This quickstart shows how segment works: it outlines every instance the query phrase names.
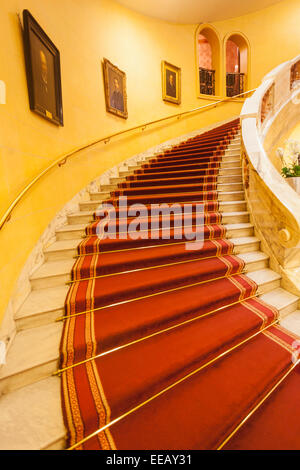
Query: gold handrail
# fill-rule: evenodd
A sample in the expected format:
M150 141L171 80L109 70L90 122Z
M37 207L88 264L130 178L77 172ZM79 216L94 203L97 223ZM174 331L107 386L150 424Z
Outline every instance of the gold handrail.
M68 158L79 152L87 149L99 143L103 142L106 144L115 137L140 129L144 131L148 126L162 122L171 119L175 118L179 119L184 116L207 109L211 107L216 107L218 104L233 100L237 98L254 92L257 89L253 89L239 94L232 97L227 97L200 107L187 111L175 114L146 123L115 133L92 142L70 152L62 156L56 160L46 168L38 175L24 188L10 205L0 220L0 231L6 223L10 220L12 212L23 197L43 176L56 166L61 166L65 164Z

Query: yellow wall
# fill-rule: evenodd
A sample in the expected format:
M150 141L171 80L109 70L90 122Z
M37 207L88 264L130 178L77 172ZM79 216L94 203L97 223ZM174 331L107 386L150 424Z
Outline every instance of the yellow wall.
M7 104L0 107L0 214L6 208L23 186L58 156L95 139L141 123L206 104L205 100L197 98L195 55L195 25L172 25L131 12L110 0L0 0L1 15L0 20L0 77L7 85ZM65 166L55 170L32 190L14 212L12 219L0 233L0 321L16 280L25 261L44 229L57 212L73 195L103 171L134 154L163 141L239 113L241 103L231 103L196 117L181 120L121 139L81 157L76 157ZM29 9L59 49L61 54L62 84L65 127L61 128L52 125L29 110L21 31L17 15L25 8ZM234 31L243 31L251 42L251 86L257 85L264 74L281 62L298 54L300 41L300 6L298 1L290 0L258 13L215 24L221 39ZM105 112L101 62L104 56L127 73L129 119L125 121ZM164 103L161 98L161 60L166 60L182 68L182 105L178 106Z

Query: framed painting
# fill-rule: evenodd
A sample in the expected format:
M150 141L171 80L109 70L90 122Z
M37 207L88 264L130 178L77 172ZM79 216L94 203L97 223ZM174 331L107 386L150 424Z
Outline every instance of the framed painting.
M63 116L62 97L61 82L60 55L59 51L28 10L23 10L24 38L24 48L27 78L29 97L30 109L46 119L57 125L63 126Z
M122 71L108 60L104 58L103 63L103 69L104 83L105 93L106 107L107 111L125 119L128 119L127 102L126 77L126 73Z
M177 104L181 104L181 69L163 60L162 65L162 94L163 100L169 102Z

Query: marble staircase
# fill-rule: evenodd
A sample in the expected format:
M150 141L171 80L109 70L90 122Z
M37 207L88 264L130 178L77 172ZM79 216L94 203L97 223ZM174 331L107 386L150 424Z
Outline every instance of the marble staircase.
M93 219L93 213L125 177L139 166L133 164L127 169L120 171L119 176L110 178L109 184L102 186L97 193L90 194L90 200L79 204L79 210L68 216L68 224L57 230L55 242L45 250L45 263L31 275L31 292L17 313L15 318L18 332L7 356L7 362L0 370L0 449L65 449L66 433L62 416L60 399L60 377L51 375L58 369L59 346L63 324L55 320L63 314L70 275L77 247L85 233L85 228ZM232 240L235 246L234 252L245 261L247 275L258 284L260 297L279 310L282 326L300 335L300 321L299 298L281 287L281 276L269 267L269 257L261 250L260 241L255 234L244 196L240 152L240 134L228 146L222 161L218 182L218 189L221 201L220 207L227 230L227 237Z

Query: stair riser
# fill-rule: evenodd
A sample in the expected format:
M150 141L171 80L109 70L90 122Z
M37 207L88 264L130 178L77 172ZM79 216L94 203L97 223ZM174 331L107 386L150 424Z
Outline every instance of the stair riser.
M57 232L56 237L57 241L66 240L72 240L81 238L86 235L85 234L85 229L81 229L83 230L69 231L63 231ZM222 223L230 224L239 223L245 223L249 222L249 214L243 214L239 215L229 216L224 215L222 221Z
M219 176L218 179L218 184L240 183L242 189L242 177L239 175L234 175L230 176ZM118 184L111 184L109 185L101 185L100 191L103 192L110 192L118 189ZM96 193L90 193L90 196L91 200L99 199L99 198ZM186 184L193 184L193 180L191 180L191 181ZM164 186L164 181L162 181L160 185ZM176 183L176 179L174 179L174 186ZM146 182L144 186L147 186ZM177 183L180 184L180 182ZM151 185L151 183L148 184Z
M224 212L222 216L222 223L225 224L244 223L249 223L249 218L250 220L249 214L233 215L226 215L226 212Z
M219 170L219 174L222 175L227 175L229 176L234 174L237 175L237 174L240 175L242 174L242 170L240 166L241 165L236 165L236 167L234 168L223 168ZM124 172L121 172L123 176L120 175L119 177L111 177L110 180L111 184L117 184L121 182L125 181L125 177L131 175L132 173L127 171L125 175Z
M228 176L224 175L220 175L219 177L218 175L218 184L224 184L237 183L241 183L242 185L242 176L240 175L234 175Z
M235 161L237 165L235 166L240 166L240 162L241 158L240 154L236 153L228 153L223 155L221 161L221 166L222 164L222 163L226 163L230 162Z
M241 169L240 165L236 165L236 167L226 168L220 168L219 173L220 176L224 176L229 178L233 175L238 175L242 176L242 167Z
M236 245L234 248L234 254L238 255L239 254L252 252L257 251L259 251L260 247L260 242L250 242L252 243L247 243L243 245Z
M252 227L248 228L244 228L234 229L227 230L226 235L227 239L228 238L249 237L254 236L254 228Z
M243 199L244 195L243 191L236 190L239 191L235 194L226 194L225 192L219 191L219 200L222 201L240 200ZM100 206L103 201L99 200L98 201L94 200L96 201L91 201L83 203L80 204L80 210L85 211L96 211ZM170 203L177 202L175 201L170 201ZM145 201L147 197L147 195L146 194L145 197ZM226 188L226 191L228 191L228 188ZM76 222L79 223L84 223L82 222ZM162 201L162 203L164 202L166 201Z
M233 193L221 192L218 193L218 200L221 201L240 201L244 199L244 192L242 191L238 191Z
M46 261L56 261L68 259L72 258L77 255L77 248L73 249L68 249L50 252L46 253ZM253 236L253 228L240 228L236 229L232 229L227 232L227 238L231 238L244 237ZM31 281L32 285L34 289L40 288L42 287L36 287L37 283L39 286L39 282L42 282L42 279L35 279ZM54 284L57 285L61 285L61 281L60 284ZM53 287L49 285L48 287Z
M19 331L46 325L53 323L57 318L61 317L64 313L64 307L62 304L61 308L51 311L45 313L43 312L40 314L36 314L30 317L21 318L16 320L16 325L17 331Z
M243 188L243 183L241 182L235 182L231 180L229 184L228 179L227 182L219 183L217 186L217 190L220 191L235 191L242 190ZM102 198L100 196L99 198L99 193L91 193L90 195L91 201L98 201ZM113 191L117 189L117 188L114 184L114 186L107 187L107 191ZM132 194L135 195L135 190L141 189L143 188L133 188ZM192 190L193 192L197 188L197 184L194 184ZM230 184L230 187L227 186ZM127 189L131 189L131 188L127 188ZM240 177L236 177L239 178L240 180Z
M240 144L231 144L233 145L229 145L226 150L226 151L239 152L240 152L241 146L240 148Z
M260 293L261 294L263 294L271 291L280 287L280 280L276 280L272 281L268 282L270 283L261 284L259 285L258 290Z
M68 224L72 225L83 224L88 224L92 222L94 220L92 215L90 214L84 214L84 213L81 215L74 215L68 216Z
M247 209L247 207L246 202L238 203L236 203L232 202L232 204L224 205L220 204L219 211L222 213L231 212L235 212L246 211Z
M282 319L284 318L291 313L298 309L298 301L296 301L281 309L279 309L280 317Z
M57 287L65 285L65 284L71 280L71 276L70 273L63 273L59 274L47 277L47 276L42 278L32 279L30 281L32 289L34 290L46 288ZM64 259L73 257L77 254L76 250L73 250L71 255L66 256L63 251L60 255L61 257L58 259ZM70 250L65 250L68 251Z
M254 271L263 269L268 268L269 264L269 260L267 259L258 261L255 262L247 263L245 268L247 272L254 272Z
M58 350L57 352L57 358L44 364L41 364L28 370L23 371L12 376L10 376L0 380L0 394L6 394L30 384L34 383L43 379L49 377L57 370L58 366Z
M239 166L240 166L240 158L233 160L231 157L230 161L222 161L220 164L220 169L226 169L233 168Z
M62 231L56 233L56 239L57 241L66 240L79 239L85 234L85 230L83 229L79 230L69 231L62 232Z

